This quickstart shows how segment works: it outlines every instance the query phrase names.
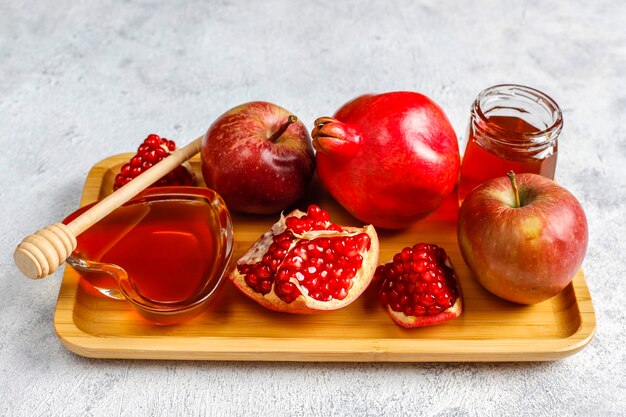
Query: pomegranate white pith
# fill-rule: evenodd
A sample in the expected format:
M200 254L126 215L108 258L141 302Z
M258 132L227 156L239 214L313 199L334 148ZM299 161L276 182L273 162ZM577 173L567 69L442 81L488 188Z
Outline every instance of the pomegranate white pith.
M337 226L331 223L327 212L311 205L307 213L297 210L280 218L242 257L229 278L244 294L265 307L273 310L295 313L306 313L343 308L353 302L367 288L374 274L378 259L379 245L375 228L370 225L361 228Z

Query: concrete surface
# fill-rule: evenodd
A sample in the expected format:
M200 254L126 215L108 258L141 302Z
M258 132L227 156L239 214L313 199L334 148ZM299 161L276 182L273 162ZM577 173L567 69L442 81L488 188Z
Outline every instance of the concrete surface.
M626 2L618 1L357 2L219 1L51 1L25 2L2 0L0 4L0 210L0 416L182 416L265 415L270 416L395 415L481 416L492 415L577 416L626 416L625 256L626 140ZM582 201L590 222L590 245L584 266L597 314L598 334L588 347L572 357L555 363L509 364L319 364L171 362L86 360L65 350L56 338L51 321L62 273L36 283L21 278L11 262L14 245L25 235L75 210L88 169L103 157L132 150L151 131L184 142L201 134L218 115L235 104L255 99L272 101L292 110L310 126L316 116L332 113L342 103L360 93L404 89L421 91L436 100L447 112L458 134L464 133L471 101L484 87L503 82L514 82L537 87L554 97L564 110L565 120L557 171L558 179Z

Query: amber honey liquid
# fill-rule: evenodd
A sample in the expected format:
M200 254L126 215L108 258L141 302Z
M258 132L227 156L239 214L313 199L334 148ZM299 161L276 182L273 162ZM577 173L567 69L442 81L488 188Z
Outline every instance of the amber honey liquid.
M481 145L481 139L471 126L470 133L461 168L461 179L459 185L459 201L462 202L467 194L475 187L485 181L498 177L505 176L511 169L516 173L535 173L553 179L556 166L557 155L556 148L532 155L525 152L523 143L516 144L521 134L533 134L541 130L520 118L505 116L492 116L488 118L488 123L496 126L505 140L514 144L511 148L507 149L506 145ZM508 136L505 132L512 132Z
M135 291L148 300L163 303L173 303L186 301L202 291L207 281L212 275L214 265L222 263L218 259L219 247L215 215L209 204L194 201L173 200L165 201L143 202L119 208L78 237L78 254L87 260L118 265L125 270ZM117 283L105 273L85 274L85 278L99 290L117 289Z

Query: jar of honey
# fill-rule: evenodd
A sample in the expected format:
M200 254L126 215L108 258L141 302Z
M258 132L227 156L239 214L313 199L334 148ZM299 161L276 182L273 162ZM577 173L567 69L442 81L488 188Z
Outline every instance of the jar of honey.
M491 87L481 92L472 105L467 137L467 143L461 167L461 176L459 184L459 201L462 202L467 194L475 187L485 181L505 175L512 170L517 173L535 173L553 179L555 174L558 146L558 137L562 129L563 123L561 110L555 101L545 94L535 89L519 85L508 84Z

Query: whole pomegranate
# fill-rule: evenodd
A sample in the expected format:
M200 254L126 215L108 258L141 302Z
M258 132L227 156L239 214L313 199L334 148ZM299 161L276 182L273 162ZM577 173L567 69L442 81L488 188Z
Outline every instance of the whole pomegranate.
M346 306L351 303L366 289L373 277L378 260L379 248L377 235L373 226L369 225L362 228L346 227L331 223L328 212L312 204L305 213L298 210L280 218L240 259L230 278L243 293L263 306L273 310L294 313L309 313L321 310L335 310Z
M356 218L377 227L392 229L404 228L427 215L439 206L445 196L453 190L457 180L460 162L459 149L455 133L442 109L426 96L413 92L393 92L375 95L365 95L352 100L339 109L333 118L325 117L317 119L312 133L318 171L320 179L336 200Z

